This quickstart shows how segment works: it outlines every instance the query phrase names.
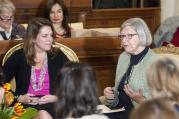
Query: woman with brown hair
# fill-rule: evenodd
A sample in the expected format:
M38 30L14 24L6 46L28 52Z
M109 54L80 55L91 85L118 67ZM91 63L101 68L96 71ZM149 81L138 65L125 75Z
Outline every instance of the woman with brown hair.
M71 37L71 29L68 24L69 22L68 10L67 9L63 1L64 0L48 0L46 7L46 13L45 11L46 16L52 23L53 27L55 31L55 37L58 38Z
M51 23L48 19L42 18L34 18L29 22L27 30L26 40L24 40L24 46L23 48L16 51L8 58L3 67L3 70L5 74L6 78L5 77L5 82L9 82L11 81L13 77L15 77L16 83L16 89L15 93L18 97L18 102L22 102L25 106L37 108L39 110L46 110L53 116L54 116L54 112L53 108L54 102L58 101L57 100L57 96L55 96L55 82L58 70L65 64L68 60L65 54L62 53L59 49L55 49L53 46L54 41L53 36L53 28Z

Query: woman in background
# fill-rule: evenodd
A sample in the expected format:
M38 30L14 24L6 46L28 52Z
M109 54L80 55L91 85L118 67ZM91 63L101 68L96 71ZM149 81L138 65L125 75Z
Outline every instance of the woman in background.
M11 81L13 77L15 77L16 83L16 89L15 93L18 97L18 102L22 102L25 106L29 107L33 107L39 110L47 110L54 118L54 104L57 100L57 96L55 94L55 84L57 73L61 68L68 60L65 54L59 49L54 48L52 45L54 44L53 33L53 28L51 23L48 19L42 18L33 18L28 25L27 31L26 40L24 40L24 46L23 48L16 51L8 58L3 67L3 70L5 74L6 78L5 77L5 82L9 82Z
M46 17L52 22L54 30L55 30L55 36L56 38L60 38L71 37L71 29L68 24L69 20L68 11L63 1L64 0L48 0L46 8L47 8L46 11L47 16Z
M14 16L16 8L15 7L13 3L9 0L0 0L0 40L9 40L20 39L24 39L26 32L25 28L22 26L18 24L14 23Z

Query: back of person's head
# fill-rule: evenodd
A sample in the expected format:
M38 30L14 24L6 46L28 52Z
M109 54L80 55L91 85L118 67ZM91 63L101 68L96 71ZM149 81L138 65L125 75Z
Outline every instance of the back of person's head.
M137 33L138 34L141 45L146 46L150 46L152 42L152 38L151 33L147 25L144 21L143 19L139 18L133 18L126 20L121 26L120 31L122 31L125 27L129 26L133 28Z
M164 99L152 99L154 100L149 100L140 105L138 106L140 107L135 108L132 112L130 116L130 119L179 119L179 116L174 107L175 106L171 104L171 103Z
M85 115L88 115L97 113L97 106L98 102L97 97L96 78L96 76L94 71L88 64L70 62L65 65L64 66L59 73L57 79L57 90L58 102L56 106L57 116L57 118L64 118L69 117L78 118Z
M37 36L39 33L42 27L47 26L51 27L51 28L53 32L53 28L51 23L48 19L40 17L35 17L37 18L34 18L31 20L30 21L28 24L26 36L24 42L24 51L27 57L27 59L30 59L28 63L30 64L34 64L35 62L34 63L35 51L34 40L36 40Z
M152 92L152 96L155 98L160 97L164 97L172 99L174 101L175 101L179 102L179 62L175 59L171 57L161 57L156 61L151 64L148 68L146 73L149 86L150 87Z
M0 0L0 14L5 12L9 12L14 14L16 10L16 9L13 3L9 0Z

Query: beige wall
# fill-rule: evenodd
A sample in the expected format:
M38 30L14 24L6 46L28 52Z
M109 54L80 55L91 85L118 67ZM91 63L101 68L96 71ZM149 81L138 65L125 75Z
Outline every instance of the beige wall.
M174 16L179 15L179 0L161 0L161 22L163 22L166 18Z

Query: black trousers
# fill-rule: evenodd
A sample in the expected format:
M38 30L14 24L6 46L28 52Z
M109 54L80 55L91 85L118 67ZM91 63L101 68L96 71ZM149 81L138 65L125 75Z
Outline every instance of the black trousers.
M54 103L48 103L46 104L38 105L34 105L24 104L25 108L30 107L34 108L38 110L45 110L54 118L55 118L55 114Z

